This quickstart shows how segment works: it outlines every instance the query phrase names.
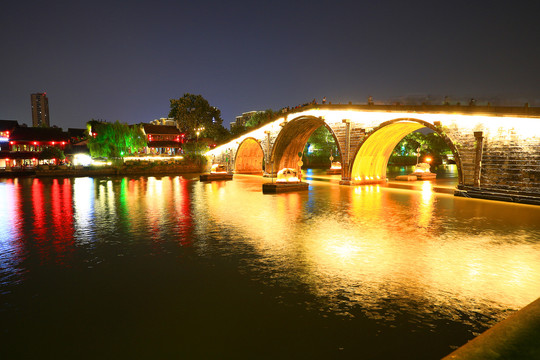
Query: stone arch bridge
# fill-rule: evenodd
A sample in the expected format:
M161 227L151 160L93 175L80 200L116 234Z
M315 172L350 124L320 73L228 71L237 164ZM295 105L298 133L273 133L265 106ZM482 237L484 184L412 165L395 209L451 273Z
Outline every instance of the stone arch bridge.
M342 162L341 184L354 185L385 182L387 164L392 151L402 138L413 131L426 127L435 131L444 139L453 153L458 172L458 185L455 195L540 204L540 108L519 107L464 106L344 105L328 105L313 105L285 113L281 117L212 150L207 153L212 162L226 164L236 173L253 174L262 174L264 169L268 172L275 172L286 167L297 168L299 156L312 133L321 126L326 126L334 138L341 154Z

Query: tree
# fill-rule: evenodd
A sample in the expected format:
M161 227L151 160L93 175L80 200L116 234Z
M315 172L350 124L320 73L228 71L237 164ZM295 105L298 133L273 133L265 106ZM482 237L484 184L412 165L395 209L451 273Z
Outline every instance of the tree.
M49 146L44 149L41 152L38 157L39 160L53 159L64 160L65 156L64 152L60 149L56 147Z
M274 119L277 115L273 110L269 109L268 109L264 111L259 111L257 112L253 115L251 117L246 123L245 127L249 129L249 128L253 128L265 123L269 122Z
M243 125L238 125L238 124L234 126L231 126L230 133L230 137L234 138L239 136L247 131L246 127Z
M421 158L428 155L433 159L433 164L441 164L443 155L447 155L452 153L447 144L442 137L435 132L424 134L418 130L409 134L402 139L394 149L392 157L396 159L390 161L393 162L400 158L400 161L404 161L402 157L414 157L416 160L417 149L420 149L419 153Z
M232 138L237 137L241 135L254 129L262 124L267 123L273 120L278 117L278 113L270 109L263 111L259 111L254 114L243 124L235 124L235 126L231 126L231 129L229 133L229 137Z
M221 113L219 109L209 104L201 95L196 95L187 93L178 99L170 99L170 107L169 118L174 118L179 129L184 133L188 139L193 139L201 137L208 137L217 141L224 137L228 137L228 131L222 125Z
M333 156L334 161L339 161L340 156L337 145L331 133L325 126L321 126L310 136L303 152L303 156L306 161L306 165L312 165L325 166L330 165L330 156Z
M101 122L92 119L86 124L91 134L88 141L88 147L92 157L122 158L123 156L137 151L147 145L146 139L142 130L141 126L137 125L130 126L126 124L116 121L115 123Z

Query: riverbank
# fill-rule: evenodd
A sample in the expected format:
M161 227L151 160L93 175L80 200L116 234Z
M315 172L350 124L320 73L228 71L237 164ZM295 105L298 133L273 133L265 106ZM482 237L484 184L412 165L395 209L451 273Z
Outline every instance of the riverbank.
M159 164L125 165L117 167L111 166L90 167L50 168L43 168L22 170L0 171L0 178L27 177L86 177L103 176L126 175L166 175L196 173L203 173L206 169L206 165L194 163L181 163L179 164Z

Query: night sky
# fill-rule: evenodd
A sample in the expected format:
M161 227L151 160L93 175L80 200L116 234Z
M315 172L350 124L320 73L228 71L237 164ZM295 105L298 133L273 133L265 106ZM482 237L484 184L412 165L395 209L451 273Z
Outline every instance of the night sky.
M378 102L431 97L435 103L447 95L453 100L474 98L500 104L540 105L540 26L538 1L324 1L25 1L3 1L0 7L0 119L11 119L31 125L30 93L48 92L51 124L63 127L82 127L92 118L134 124L168 116L170 98L180 98L185 93L200 94L221 110L225 127L241 112L298 105L325 96L334 103L365 103L370 94Z

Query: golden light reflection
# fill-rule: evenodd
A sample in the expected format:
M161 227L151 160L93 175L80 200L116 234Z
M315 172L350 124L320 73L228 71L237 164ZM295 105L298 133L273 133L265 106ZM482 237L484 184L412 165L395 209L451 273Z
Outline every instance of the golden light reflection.
M517 207L490 203L485 209L482 202L458 199L434 193L430 182L422 182L422 191L413 192L371 185L339 187L330 183L314 183L314 192L280 194L264 197L259 189L265 180L251 176L240 175L235 181L207 183L192 182L193 193L187 190L187 182L178 177L147 180L130 180L127 187L129 210L152 231L152 238L163 238L163 230L173 221L181 234L195 234L192 246L202 252L209 251L217 239L225 249L236 249L241 241L258 255L257 260L286 280L290 277L301 278L318 296L330 298L344 291L351 302L358 302L374 316L394 316L379 312L381 298L411 298L421 304L456 308L456 304L484 302L507 308L516 308L524 305L540 292L540 252L537 244L524 241L528 234L504 233L470 230L476 228L486 229L484 219L473 220L481 214L505 219L503 208L510 212ZM137 209L137 190L145 195ZM533 208L524 213L533 218L535 213ZM190 197L197 200L190 205Z
M406 121L400 121L381 128L370 136L363 144L355 158L352 168L351 177L357 181L379 181L386 178L386 171L388 160L393 150L400 140L408 134L425 126L416 122Z
M233 227L243 234L257 250L269 256L280 256L284 253L288 253L294 245L290 240L302 211L302 200L308 194L290 193L278 194L274 196L264 196L260 190L261 181L254 190L244 189L241 184L243 178L241 174L234 182L224 182L225 191L219 191L217 187L211 191L202 191L208 188L206 184L200 184L196 187L194 196L199 200L194 203L196 213L202 213L207 215L194 218L199 233L214 233L217 237L216 230L219 229L216 224L225 224Z
M162 194L163 192L163 183L162 179L157 179L154 177L148 177L147 190L147 198L153 198L154 196L158 196Z
M303 227L298 229L294 240L303 250L306 263L309 267L309 279L332 279L332 281L313 284L319 295L330 296L336 291L346 291L349 298L362 302L363 306L377 308L379 296L389 296L401 293L405 288L413 292L418 299L429 298L429 302L442 305L455 306L454 301L487 301L517 308L536 298L540 288L540 252L529 249L534 244L514 246L510 237L506 246L501 247L492 240L506 237L501 234L486 238L491 244L483 246L481 235L472 233L466 227L454 230L434 228L446 224L446 215L438 213L441 201L452 202L454 198L435 194L430 183L424 182L422 191L413 196L404 190L380 189L378 193L375 186L366 185L349 188L351 192L351 216L347 218L328 216L314 218ZM512 286L521 287L520 294L513 294ZM340 203L345 200L341 198L334 201ZM449 291L454 297L447 297ZM522 252L529 255L521 256Z
M447 288L464 297L493 299L504 304L522 306L531 301L531 294L540 291L540 284L531 281L540 270L540 256L530 251L531 244L512 244L510 240L507 244L502 243L495 245L492 237L480 237L468 234L461 234L457 237L453 237L451 241L442 242L435 246L427 248L427 257L434 259L424 271L428 281L433 283L433 287Z
M161 234L165 229L168 222L168 214L172 205L169 200L170 195L173 193L172 186L172 182L170 177L157 178L149 176L146 185L146 211L145 215L151 232L152 239L155 241L161 241Z
M427 228L429 225L434 215L433 210L434 194L431 182L425 180L422 184L421 197L420 201L418 205L418 216L417 214L418 222L418 226L421 228Z
M75 231L78 236L79 242L83 244L89 242L90 240L89 236L90 232L94 208L94 179L89 177L84 178L75 178L73 186L74 218L74 223Z
M332 253L338 256L338 259L343 260L348 260L352 259L359 253L360 249L357 245L353 243L349 240L342 239L341 243L333 245L331 248Z

